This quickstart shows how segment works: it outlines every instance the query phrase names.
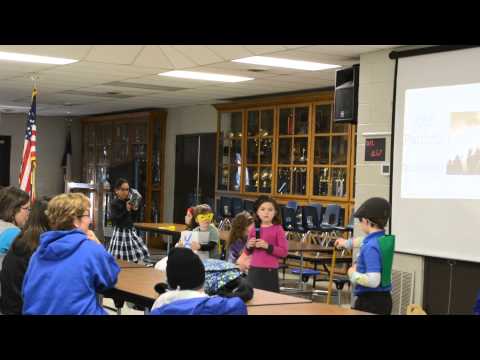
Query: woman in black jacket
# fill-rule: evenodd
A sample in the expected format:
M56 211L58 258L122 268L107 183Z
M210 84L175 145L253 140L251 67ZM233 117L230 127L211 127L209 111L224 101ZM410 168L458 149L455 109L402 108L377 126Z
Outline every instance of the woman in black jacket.
M45 213L49 199L44 198L36 201L33 205L28 219L21 233L17 236L9 250L5 256L0 274L1 293L0 306L2 314L21 314L23 305L22 290L22 284L31 256L38 246L40 235L44 232L50 230L48 219Z
M138 210L129 201L129 192L130 188L127 180L123 179L118 179L114 187L116 198L110 203L111 217L113 228L112 238L108 247L108 251L116 258L128 261L138 262L149 256L148 249L143 241L136 231L133 225L134 219Z

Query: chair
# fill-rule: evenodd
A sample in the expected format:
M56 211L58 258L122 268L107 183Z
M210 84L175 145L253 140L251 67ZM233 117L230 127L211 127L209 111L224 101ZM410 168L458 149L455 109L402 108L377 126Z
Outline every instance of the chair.
M340 221L341 211L342 210L340 206L336 204L330 204L326 207L323 219L320 225L320 230L322 233L322 237L326 247L330 242L332 233L336 231Z
M317 210L310 206L302 206L297 208L297 210L295 214L296 218L295 225L295 233L301 235L301 242L305 242L309 237L312 231L316 230L318 227ZM301 276L302 283L307 283L311 276L315 276L320 275L320 271L317 270L309 269L303 267L304 257L304 253L303 250L300 254L301 268L292 268L291 273Z
M243 200L240 198L231 198L232 202L232 217L234 217L238 214L243 211Z
M297 207L295 211L295 231L298 233L305 233L306 231L303 224L303 207Z
M336 226L335 229L336 230L342 232L347 232L349 238L352 234L353 236L354 226L354 220L353 213L354 215L354 211L352 208L352 215L350 216L349 223L345 226L344 227L340 226Z
M303 206L302 209L302 215L303 227L308 230L313 231L318 230L319 228L319 222L318 213L316 207L312 206Z
M232 198L222 196L221 198L220 196L220 208L219 212L220 218L221 219L219 224L218 227L219 230L226 230L227 227L229 227L231 223L230 220L233 216Z
M230 218L233 216L232 205L232 198L222 196L221 198L220 196L220 213L223 219L224 218Z
M284 206L286 207L281 207L281 214L283 227L284 229L287 233L292 232L295 230L295 211L293 208ZM287 236L288 238L288 233Z
M320 225L323 218L324 211L324 207L320 204L310 204L309 207L311 207L315 209L316 210L316 214L317 224L316 228L313 233L313 238L315 239L316 243L320 243L321 242L317 240L317 237L320 237L321 231Z
M311 204L310 206L316 209L317 213L318 224L319 226L321 221L322 221L324 213L324 207L320 204Z
M297 210L298 204L296 201L290 200L292 201L288 201L286 206L290 208L294 208L292 209Z
M249 212L250 214L254 215L254 201L246 200L244 200L244 210Z

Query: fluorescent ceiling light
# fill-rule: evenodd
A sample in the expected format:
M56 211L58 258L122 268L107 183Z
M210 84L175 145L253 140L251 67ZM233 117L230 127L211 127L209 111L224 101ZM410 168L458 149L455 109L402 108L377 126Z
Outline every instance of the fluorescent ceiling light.
M37 63L48 64L63 65L73 63L79 61L77 60L70 59L51 57L41 56L35 55L15 53L7 52L0 52L0 60L7 60L20 62Z
M259 56L252 56L254 57L249 57L232 60L234 62L251 64L268 66L294 69L303 70L315 71L341 67L338 65L326 64L314 62L279 58Z
M176 71L171 71L163 73L160 73L157 75L188 79L201 80L213 81L234 83L243 81L254 80L254 78L236 76L201 72L186 71L174 70Z

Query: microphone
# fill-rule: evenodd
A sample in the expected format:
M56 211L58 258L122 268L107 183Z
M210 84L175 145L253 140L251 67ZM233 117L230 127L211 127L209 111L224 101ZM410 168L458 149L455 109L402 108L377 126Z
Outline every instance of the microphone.
M255 228L256 236L255 234L256 239L260 239L260 223L257 219L255 222Z

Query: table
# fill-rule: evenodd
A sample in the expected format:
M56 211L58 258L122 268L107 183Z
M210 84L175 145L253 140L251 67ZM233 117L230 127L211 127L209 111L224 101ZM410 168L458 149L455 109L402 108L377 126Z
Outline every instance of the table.
M130 268L147 268L144 264L140 264L132 262L124 261L125 260L116 259L117 264L121 269Z
M248 315L373 315L371 314L334 305L329 305L321 303L306 303L304 304L294 304L272 305L252 307L248 307Z
M181 232L187 230L187 226L185 224L165 223L134 223L134 225L137 229L145 231L147 233L146 244L148 248L148 233L152 232L160 234L169 235L173 238L173 245L180 239ZM169 237L167 245L167 255L171 245ZM175 229L170 230L169 227L173 227Z
M334 248L335 247L326 247L318 244L304 243L300 241L289 240L288 243L288 251L297 252L315 252L332 253Z
M251 300L246 303L248 307L266 306L273 305L295 304L299 304L312 303L312 300L278 293L271 292L259 289L254 289L254 296Z
M117 309L117 314L121 314L121 309L123 306L125 301L133 303L138 306L146 309L150 309L156 299L159 295L154 289L154 287L157 283L166 282L166 274L152 268L144 267L143 268L137 267L135 268L121 268L115 288L104 291L102 295L107 298L112 298Z
M118 276L118 280L115 288L104 292L103 296L113 299L117 309L121 309L125 301L131 302L141 307L150 309L159 295L153 288L157 283L166 282L166 274L152 268L137 268L122 268ZM285 304L294 304L311 303L312 301L308 299L257 289L254 289L254 296L247 304L248 307ZM120 310L116 311L120 314Z
M318 264L322 264L325 266L329 261L331 266L330 277L329 281L327 302L330 302L332 282L333 282L333 274L336 263L347 263L351 262L352 258L351 256L336 256L336 252L334 247L325 247L318 244L305 243L305 237L300 241L288 241L288 248L289 252L300 252L300 256L291 254L286 255L289 258L300 258L300 268L298 284L298 288L300 291L304 291L303 276L305 252L330 253L332 255L318 255L314 257L307 257L308 261L314 263L314 270L316 270ZM315 287L316 279L314 275L313 282L313 287Z

